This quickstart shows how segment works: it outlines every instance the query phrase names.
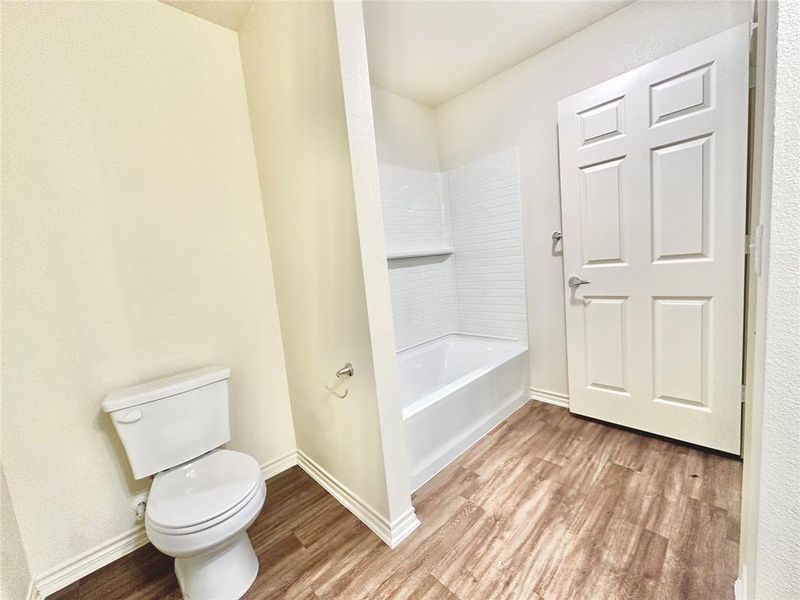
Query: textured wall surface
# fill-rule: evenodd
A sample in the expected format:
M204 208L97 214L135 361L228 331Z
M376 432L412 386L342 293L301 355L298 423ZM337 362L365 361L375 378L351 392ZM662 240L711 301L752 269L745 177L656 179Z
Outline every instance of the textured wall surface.
M329 2L256 2L243 20L239 37L274 272L297 444L300 449L379 514L388 517L389 509L368 318L342 91L333 8ZM335 381L334 372L349 360L355 367L348 397L343 401L325 392L321 381Z
M337 39L340 59L349 149L352 157L351 168L368 318L382 449L385 469L385 482L390 520L401 538L420 525L411 502L404 431L402 419L391 309L389 277L386 267L384 228L380 200L378 162L371 97L362 4L337 0L334 4Z
M24 598L27 592L31 577L24 548L22 542L12 500L7 485L4 471L0 470L0 534L2 534L2 552L0 552L0 597L4 600L14 600Z
M778 6L777 49L771 215L770 219L768 281L766 313L766 334L759 506L755 572L748 574L754 578L755 594L747 600L800 598L800 343L800 191L800 68L800 4L782 1Z
M2 183L2 360L3 392L2 455L7 483L32 574L37 575L137 525L130 498L149 486L149 480L134 482L109 418L100 412L100 400L112 389L213 363L231 366L232 447L252 454L261 464L293 451L295 444L268 248L236 34L159 2L76 3L11 2L2 6Z
M371 86L371 95L377 152L379 161L388 164L430 171L438 171L439 165L434 110L378 87Z

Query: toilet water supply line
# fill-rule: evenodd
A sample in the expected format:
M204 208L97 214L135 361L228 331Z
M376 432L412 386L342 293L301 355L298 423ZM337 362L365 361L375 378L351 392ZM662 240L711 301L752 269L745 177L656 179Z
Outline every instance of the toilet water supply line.
M349 393L349 387L346 379L353 376L354 372L353 366L350 362L346 362L345 365L336 372L336 377L344 382L345 388L344 393L340 394L337 392L324 381L322 382L325 389L334 396L340 399L344 399Z

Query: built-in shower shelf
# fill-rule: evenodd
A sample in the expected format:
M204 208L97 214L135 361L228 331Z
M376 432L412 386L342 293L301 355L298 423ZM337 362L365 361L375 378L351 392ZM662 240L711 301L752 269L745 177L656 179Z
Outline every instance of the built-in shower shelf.
M453 254L453 248L448 246L429 246L425 247L416 247L398 248L392 249L387 252L387 260L421 257L444 256Z

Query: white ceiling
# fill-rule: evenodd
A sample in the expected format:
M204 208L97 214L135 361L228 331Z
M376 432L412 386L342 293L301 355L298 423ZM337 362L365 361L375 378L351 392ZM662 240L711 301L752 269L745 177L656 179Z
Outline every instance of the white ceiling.
M365 0L364 9L371 83L428 106L435 107L625 6L634 0L581 1L577 0L473 1Z

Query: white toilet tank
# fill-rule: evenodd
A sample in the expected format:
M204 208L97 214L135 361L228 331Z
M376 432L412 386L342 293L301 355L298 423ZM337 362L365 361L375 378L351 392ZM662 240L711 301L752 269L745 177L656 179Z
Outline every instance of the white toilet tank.
M140 479L168 469L193 459L228 442L230 438L228 390L229 367L211 366L111 392L102 402L103 411L109 413L115 428L122 442L135 478Z

